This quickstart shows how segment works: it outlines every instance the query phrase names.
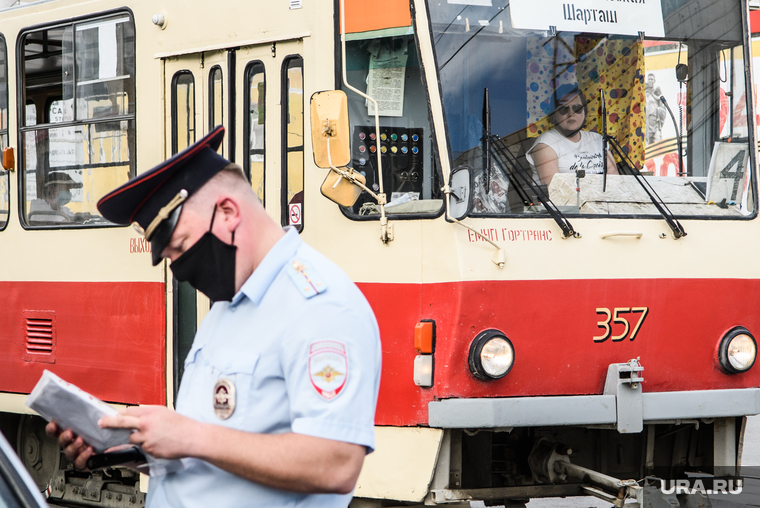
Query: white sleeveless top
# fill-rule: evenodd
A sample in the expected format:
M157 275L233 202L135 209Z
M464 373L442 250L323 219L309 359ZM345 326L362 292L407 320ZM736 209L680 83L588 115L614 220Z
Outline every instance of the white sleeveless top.
M536 169L532 154L537 145L542 143L550 147L557 153L559 173L573 173L579 169L583 169L589 174L603 174L603 143L602 136L594 132L580 131L581 139L577 143L570 140L564 136L555 129L551 129L538 137L533 145L525 155L535 173Z

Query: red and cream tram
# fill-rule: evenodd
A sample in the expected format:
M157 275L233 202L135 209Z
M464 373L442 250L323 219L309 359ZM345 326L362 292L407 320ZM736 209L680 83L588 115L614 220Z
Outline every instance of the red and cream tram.
M299 0L210 4L53 0L20 5L0 12L0 141L4 150L0 195L0 426L50 501L88 506L140 506L148 479L121 468L91 474L74 471L23 402L45 368L114 405L173 404L185 356L210 301L174 279L166 263L152 268L147 244L133 228L113 226L99 216L95 203L108 191L177 152L220 123L228 129L221 153L244 167L253 188L273 218L299 229L305 240L342 266L359 285L376 311L383 345L383 372L376 417L378 450L367 457L352 503L357 507L522 502L534 497L594 495L620 505L628 497L642 498L642 478L689 473L734 474L741 457L746 416L760 413L760 371L754 366L759 330L760 269L752 254L759 246L753 43L748 0L559 1L495 0ZM601 141L601 152L576 157L576 165L546 177L531 157L538 137L552 130L567 87L583 93L583 106L565 114L583 115L583 134ZM608 149L615 164L602 163Z

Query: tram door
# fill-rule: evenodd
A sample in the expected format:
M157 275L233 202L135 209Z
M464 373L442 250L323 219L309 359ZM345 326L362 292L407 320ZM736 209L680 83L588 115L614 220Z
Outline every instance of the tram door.
M227 130L224 143L219 148L220 154L230 159L230 153L234 153L234 142L230 136L230 112L229 95L230 57L235 54L226 50L218 50L202 53L169 57L164 60L165 72L165 92L166 158L177 153L192 144L218 125L224 125ZM172 291L166 306L172 309L172 338L166 342L172 344L171 356L173 393L175 398L183 370L184 361L191 345L199 324L209 311L211 302L205 295L195 290L186 282L179 282L172 277L171 286Z
M303 226L304 118L304 87L303 42L300 38L247 46L164 58L165 95L166 157L183 150L218 125L224 125L227 132L219 153L242 167L254 191L272 217L283 225L292 225L300 230ZM209 300L186 283L179 283L173 279L171 287L173 291L166 304L173 309L172 339L166 341L172 344L173 392L176 397L185 359L198 327L210 308Z

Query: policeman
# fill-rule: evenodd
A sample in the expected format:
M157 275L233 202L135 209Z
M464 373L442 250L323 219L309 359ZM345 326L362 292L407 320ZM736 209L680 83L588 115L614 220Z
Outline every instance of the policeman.
M240 169L216 153L225 131L219 126L199 142L105 196L97 205L104 217L117 224L139 223L151 243L153 265L166 256L176 279L189 282L215 303L200 327L186 360L175 411L162 406L129 407L118 416L101 419L100 426L134 429L130 440L155 458L180 459L169 469L152 467L147 507L263 506L347 507L365 456L374 448L374 414L378 391L381 353L377 324L367 300L341 269L302 241L295 229L282 229L268 216ZM79 437L50 423L47 432L57 436L67 456L81 469L94 451Z

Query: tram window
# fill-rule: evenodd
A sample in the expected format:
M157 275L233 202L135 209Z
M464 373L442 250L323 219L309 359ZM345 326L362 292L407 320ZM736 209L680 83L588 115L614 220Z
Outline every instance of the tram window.
M8 80L7 63L6 44L4 36L0 35L0 153L8 144ZM0 231L6 228L8 222L10 206L9 183L9 172L0 166Z
M244 168L250 179L252 187L261 202L265 204L265 94L265 70L262 62L252 62L247 66L246 77L248 92L245 99L246 103L245 107L248 112L247 118L246 151L248 155L244 163L246 167Z
M53 227L111 225L97 213L96 202L107 192L124 183L135 174L135 94L134 25L128 14L121 14L25 32L19 47L19 59L23 61L23 73L18 102L25 104L23 124L18 130L21 141L20 172L21 196L24 213L23 222L26 227Z
M303 60L299 57L292 57L285 60L283 64L283 78L282 103L287 105L283 110L283 162L284 170L283 201L286 205L282 214L282 225L293 225L300 233L304 226L304 179L304 149L303 74Z
M172 96L171 100L172 124L172 153L175 154L191 145L195 140L196 136L195 129L195 100L194 79L193 75L190 71L184 70L176 72L172 80Z
M209 132L219 125L223 124L223 78L221 66L213 66L209 74L209 89L208 106L209 110L208 114L209 122L208 126ZM224 144L220 144L220 154L224 156Z
M585 33L514 28L507 0L494 0L489 6L430 3L431 23L453 165L468 164L475 168L473 216L539 216L547 214L536 198L536 186L546 185L544 190L563 213L572 215L660 217L633 173L636 167L677 217L741 218L755 213L754 150L750 148L745 91L747 87L742 63L748 51L743 40L740 0L688 0L662 3L664 37L639 37L626 20L613 25L620 33ZM619 144L605 180L602 173L606 157L601 144L605 132ZM600 92L604 91L606 115L602 115ZM485 112L490 111L490 132L483 121ZM585 177L576 179L579 169L585 170ZM679 158L678 131L683 145Z
M380 125L379 140L383 179L378 176L377 142L374 121L374 106L362 97L344 86L348 98L351 141L351 166L366 177L366 185L377 193L383 190L387 198L386 213L391 216L408 217L439 214L442 208L440 176L433 162L432 135L428 113L428 101L426 97L413 31L411 27L348 35L346 45L347 79L351 85L378 100ZM375 199L363 191L354 206L344 209L353 218L379 218L380 211Z

